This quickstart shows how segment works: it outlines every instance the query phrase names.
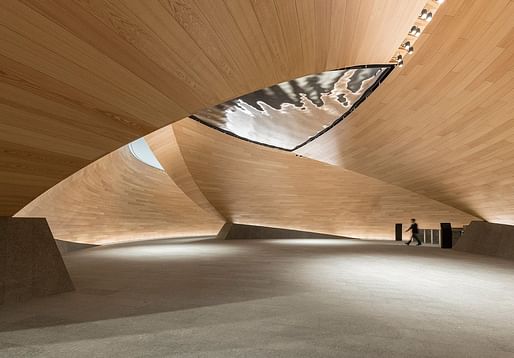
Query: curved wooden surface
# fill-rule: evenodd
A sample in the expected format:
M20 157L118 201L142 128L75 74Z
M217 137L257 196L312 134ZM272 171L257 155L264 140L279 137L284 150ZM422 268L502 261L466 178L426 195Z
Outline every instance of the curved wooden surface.
M224 221L200 208L187 197L174 183L164 171L156 169L137 160L130 152L125 146L81 170L49 190L17 213L16 217L46 217L56 239L93 244L103 244L159 238L216 235Z
M339 167L329 165L293 154L260 146L237 139L205 126L191 119L185 119L173 124L177 141L192 176L207 199L229 222L309 231L353 237L377 239L392 239L394 235L394 224L398 222L408 223L411 217L416 217L422 228L438 228L440 222L452 222L454 226L461 226L477 219L468 214L415 193Z
M416 43L416 51L356 111L335 128L296 152L305 158L240 141L187 119L173 124L176 143L162 139L163 151L153 146L178 186L163 171L150 183L139 177L150 169L138 162L123 167L138 166L128 173L102 178L100 174L120 171L119 162L129 162L125 149L111 154L60 183L20 212L48 217L59 238L81 237L76 241L103 243L128 239L132 231L146 237L190 235L193 231L212 232L223 224L222 218L238 223L279 227L366 238L392 238L394 222L407 222L414 215L423 227L436 227L442 221L451 221L456 227L478 219L514 225L514 23L514 2L506 0L486 1L447 0ZM235 1L203 1L37 2L8 0L1 3L0 50L0 215L11 215L26 202L83 166L117 147L198 110L284 80L319 71L363 63L389 62L425 1ZM166 223L171 214L177 215L177 223ZM158 210L168 214L151 218ZM206 222L195 221L204 214ZM94 217L104 211L104 219Z
M5 0L0 2L0 208L0 215L12 215L38 195L84 166L133 140L198 110L282 81L308 74L350 65L389 62L426 0L345 0L335 1L251 0L91 1L56 0L52 1Z
M417 52L408 59L404 68L395 72L352 116L326 134L298 151L302 155L352 170L416 192L492 222L514 225L514 3L510 1L473 1L455 0L446 2L418 41Z
M156 157L163 167L166 172L177 186L195 203L201 208L224 222L227 221L212 205L207 199L199 188L191 174L183 157L175 136L174 131L172 126L167 126L144 137Z

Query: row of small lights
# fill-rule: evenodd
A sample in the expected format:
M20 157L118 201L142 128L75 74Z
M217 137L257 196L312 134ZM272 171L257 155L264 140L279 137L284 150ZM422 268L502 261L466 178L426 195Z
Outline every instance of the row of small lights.
M433 13L425 8L424 8L419 16L419 20L420 19L427 22L431 22L433 18ZM414 52L414 48L411 42L408 40L401 45L402 49L405 49L407 54L411 54ZM415 25L410 28L409 35L413 36L417 38L421 35L422 29ZM404 62L403 55L399 54L393 58L393 62L395 62L399 67L403 67ZM439 6L446 0L434 0Z

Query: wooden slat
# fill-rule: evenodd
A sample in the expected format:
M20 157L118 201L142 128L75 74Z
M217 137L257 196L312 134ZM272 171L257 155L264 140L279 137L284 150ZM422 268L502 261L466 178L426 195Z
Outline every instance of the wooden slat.
M172 126L167 126L152 133L145 137L146 141L163 168L173 181L182 191L188 197L201 208L213 216L218 218L224 222L226 221L205 197L199 188L191 174L187 165L183 158L181 151L176 139L174 131Z
M128 148L124 147L102 158L71 176L36 199L18 213L18 217L46 217L56 239L83 243L102 244L150 239L210 235L215 235L224 223L219 217L206 212L189 199L174 183L165 172L145 164L133 157Z
M415 54L406 58L404 69L399 69L361 106L348 118L329 132L298 151L302 155L352 170L416 192L492 222L514 224L514 145L514 20L514 2L504 0L492 2L482 0L478 1L448 1L440 7L434 20L420 37Z
M411 217L416 217L422 228L438 228L440 222L451 222L456 226L462 226L477 218L453 208L412 192L348 170L309 159L298 157L294 154L249 143L226 135L190 119L185 119L172 125L185 162L194 180L207 199L229 222L276 227L371 239L392 239L394 235L394 224L398 222L409 223ZM174 166L170 155L170 167Z
M89 163L137 138L204 108L289 79L329 69L359 64L388 62L426 0L345 0L335 1L295 0L265 1L236 0L160 1L155 0L89 1L55 0L5 0L0 2L0 124L3 133L0 163L11 163L18 158L15 146L23 146L26 157L35 158L41 153L50 152L62 158L61 164L30 160L20 164L20 171L11 164L0 167L0 215L11 215L48 188Z

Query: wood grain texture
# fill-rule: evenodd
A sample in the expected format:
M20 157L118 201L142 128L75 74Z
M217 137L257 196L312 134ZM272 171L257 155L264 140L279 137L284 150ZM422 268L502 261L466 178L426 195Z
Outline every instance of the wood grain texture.
M183 157L175 136L174 131L172 126L167 126L146 136L145 139L156 157L166 172L183 193L193 201L198 206L215 217L217 217L224 222L226 221L207 199L199 188L191 174Z
M451 222L456 226L461 226L476 218L453 208L409 191L354 172L306 158L301 158L289 153L260 146L237 139L205 126L191 119L185 119L173 124L176 138L188 168L198 186L210 203L230 222L253 225L267 226L332 234L343 236L376 239L392 239L394 235L394 223L399 222L408 223L411 217L416 217L422 228L437 228L440 222Z
M16 217L32 217L45 216L56 239L93 244L105 244L146 239L212 235L216 235L224 221L200 208L179 189L165 172L145 164L134 158L127 147L123 147L74 174L46 192L17 213Z
M343 1L285 0L202 0L196 1L174 0L166 1L150 0L90 1L68 0L3 0L0 4L0 147L0 215L12 215L39 194L91 162L139 137L201 109L276 83L307 74L349 65L388 62L425 1L421 0L348 0Z
M514 224L514 2L505 0L491 2L486 0L471 1L456 0L448 1L440 7L433 21L422 34L416 46L416 53L411 57L406 57L406 65L391 75L379 89L345 121L326 134L298 151L302 155L352 170L413 191L495 223Z

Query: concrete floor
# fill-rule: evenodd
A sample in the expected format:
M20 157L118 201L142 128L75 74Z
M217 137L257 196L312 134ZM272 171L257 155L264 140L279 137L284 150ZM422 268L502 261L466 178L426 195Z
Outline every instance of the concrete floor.
M352 240L286 240L217 241L213 240L160 240L93 248L65 255L65 261L78 291L0 308L0 357L317 357L514 357L514 262L429 247L409 247L391 242L376 242Z

